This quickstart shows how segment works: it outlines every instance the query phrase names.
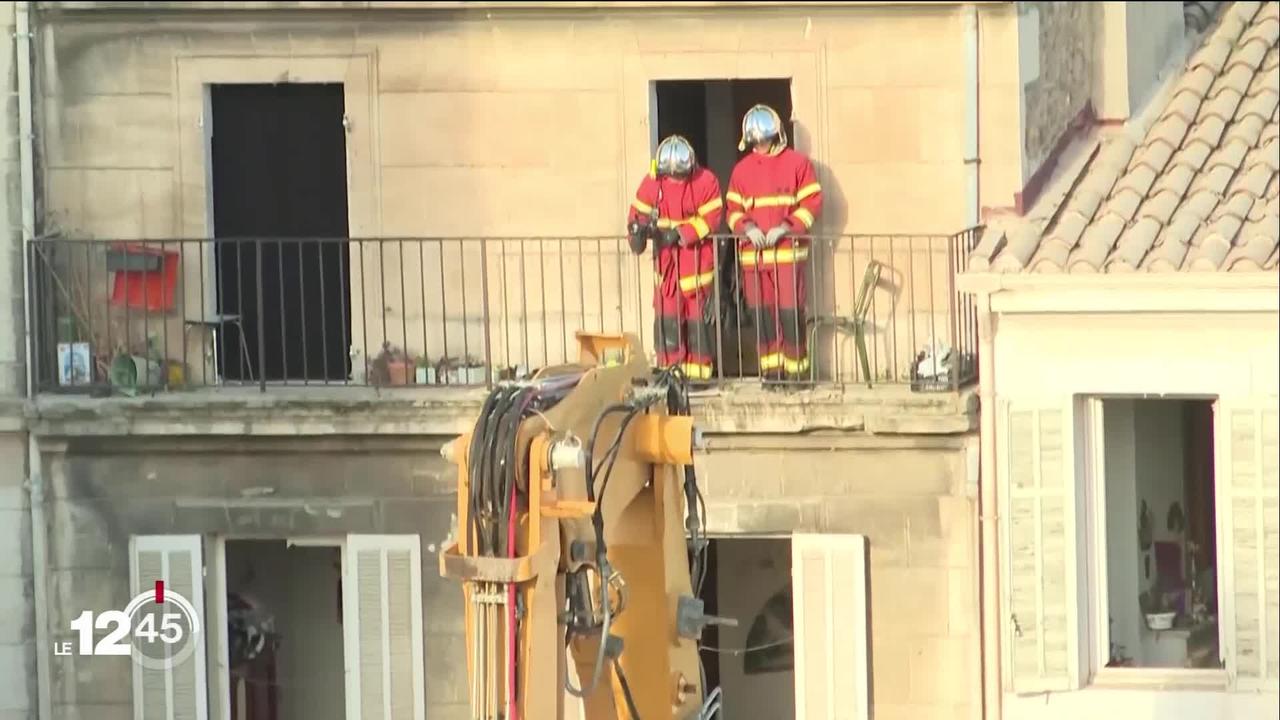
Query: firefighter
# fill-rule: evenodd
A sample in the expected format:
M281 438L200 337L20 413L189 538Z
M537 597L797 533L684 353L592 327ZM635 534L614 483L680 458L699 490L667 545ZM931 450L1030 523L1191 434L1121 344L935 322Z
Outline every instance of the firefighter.
M632 252L642 254L648 240L653 239L655 267L654 307L658 365L662 367L680 366L689 380L696 383L708 381L714 372L710 325L715 278L715 255L711 233L720 226L723 209L719 182L713 173L697 164L694 151L687 139L673 134L661 142L650 172L639 185L628 216L628 234Z
M810 231L821 210L822 191L812 164L806 156L787 147L787 137L778 113L766 105L755 105L744 115L739 151L752 150L735 165L726 197L729 229L740 238L738 259L741 270L741 289L757 330L757 346L761 376L766 380L799 381L809 376L806 317L806 276Z

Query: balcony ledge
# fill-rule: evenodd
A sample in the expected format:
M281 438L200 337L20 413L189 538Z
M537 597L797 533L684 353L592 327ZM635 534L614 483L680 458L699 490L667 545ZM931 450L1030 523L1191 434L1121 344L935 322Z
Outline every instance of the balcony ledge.
M453 435L467 430L479 410L486 391L478 388L387 389L334 387L278 387L261 394L255 388L225 388L133 398L107 398L43 395L25 407L28 430L45 437L202 435L231 436L416 435ZM972 389L935 393L917 393L904 386L826 388L788 392L768 392L753 383L743 383L693 397L698 423L710 434L772 434L827 430L902 435L948 435L970 433L977 428L977 395Z

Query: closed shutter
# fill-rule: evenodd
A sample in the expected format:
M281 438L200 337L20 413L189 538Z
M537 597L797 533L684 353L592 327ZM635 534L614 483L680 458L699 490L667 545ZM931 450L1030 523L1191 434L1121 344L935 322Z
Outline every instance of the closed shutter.
M1268 402L1223 402L1226 429L1219 468L1220 492L1226 511L1218 513L1226 526L1218 535L1225 547L1219 555L1229 557L1222 581L1227 610L1224 619L1228 647L1224 651L1228 670L1240 689L1276 689L1280 679L1280 507L1278 460L1280 453L1280 412L1277 408L1280 399L1270 397Z
M792 536L792 566L796 720L866 720L869 716L868 620L867 611L866 538L858 535L797 535Z
M1078 634L1076 540L1076 491L1072 435L1068 401L1049 406L1004 404L1005 424L1002 525L1003 541L1002 585L1004 589L1008 682L1014 693L1034 693L1072 689L1078 681Z
M167 669L149 669L135 662L133 666L133 717L137 720L206 720L208 713L204 637L203 631L195 637L196 646L187 659ZM130 597L155 588L156 580L164 580L166 591L177 593L189 601L197 612L202 630L206 627L203 608L204 602L202 544L200 535L159 535L155 536L134 536L131 540Z
M345 670L347 679L347 720L424 720L424 666L423 662L420 541L418 535L351 535L346 538L343 569L343 601Z

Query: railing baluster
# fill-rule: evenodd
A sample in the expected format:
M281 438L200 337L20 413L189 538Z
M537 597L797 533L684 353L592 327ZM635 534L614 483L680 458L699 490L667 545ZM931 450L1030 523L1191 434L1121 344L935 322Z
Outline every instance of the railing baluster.
M410 372L410 367L415 367L412 362L413 356L410 351L407 333L407 306L405 284L406 277L405 272L405 264L404 243L403 239L398 239L398 262L401 297L399 312L402 322L402 352L404 357L406 373ZM413 385L416 378L408 375L405 379L405 385Z
M482 323L485 330L484 335L485 369L485 386L491 388L493 385L492 353L489 329L490 322L488 269L487 260L487 243L481 242L482 303Z
M327 311L324 255L333 247L337 246L336 239L333 243L323 242L319 243L317 249L320 304L321 310L321 318L322 362L323 382L326 386L330 384L330 375L328 354L330 350L328 345L327 326L330 320Z
M416 243L418 247L419 263L418 281L420 292L421 303L420 308L422 328L422 352L421 356L424 362L430 363L429 341L427 321L426 290L425 286L426 280L424 247L428 242L424 239L417 239ZM427 378L427 371L424 367L423 377Z
M266 393L265 353L265 328L263 264L263 254L262 250L263 242L262 238L255 238L256 269L257 303L258 351L258 364L260 392Z

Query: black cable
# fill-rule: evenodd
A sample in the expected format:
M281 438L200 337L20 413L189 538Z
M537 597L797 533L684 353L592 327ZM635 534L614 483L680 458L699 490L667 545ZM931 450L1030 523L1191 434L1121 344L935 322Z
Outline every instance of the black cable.
M630 405L619 403L605 408L595 420L585 449L586 487L587 500L595 501L593 454L603 420L609 415L618 412L625 412L630 410Z
M613 660L613 664L615 672L618 676L628 710L632 720L641 720L626 677L616 656Z

